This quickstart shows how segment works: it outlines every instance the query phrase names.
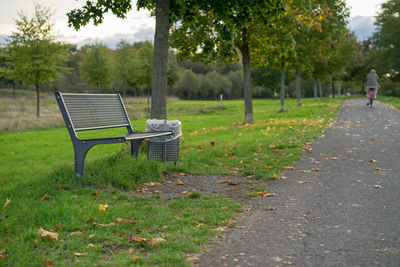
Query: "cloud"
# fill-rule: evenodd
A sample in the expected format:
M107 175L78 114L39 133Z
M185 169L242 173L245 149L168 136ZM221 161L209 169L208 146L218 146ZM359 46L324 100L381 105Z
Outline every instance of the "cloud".
M376 29L375 25L374 24L375 20L374 17L368 16L358 16L351 18L349 21L348 28L352 31L354 32L357 37L358 40L361 41L365 40L372 36Z

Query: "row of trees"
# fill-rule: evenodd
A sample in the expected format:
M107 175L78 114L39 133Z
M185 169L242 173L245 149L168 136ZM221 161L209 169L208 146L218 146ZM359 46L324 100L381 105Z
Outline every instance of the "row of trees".
M138 0L136 6L155 10L156 20L156 30L154 44L148 42L136 44L121 43L114 52L101 44L76 50L67 45L57 42L51 34L50 10L36 5L33 21L38 21L38 26L32 27L33 22L22 14L17 22L17 32L10 39L10 44L6 50L6 66L1 73L13 81L19 81L35 85L39 97L39 88L41 83L55 80L60 72L71 71L66 77L77 78L80 74L87 83L93 85L99 90L104 90L116 81L137 94L151 87L152 103L151 118L166 119L166 89L168 84L178 96L189 98L209 98L221 93L228 97L237 97L244 96L245 106L245 122L253 122L252 100L254 91L258 92L261 85L269 82L257 80L253 87L252 77L264 69L278 70L280 81L281 111L284 110L285 85L287 81L287 70L296 73L296 95L301 106L301 77L314 80L314 88L318 88L322 79L338 80L344 73L344 68L351 60L357 42L345 27L348 11L343 0L304 0L295 2L290 0L233 0L229 1L193 0ZM110 11L122 18L132 7L130 0L103 0L95 2L88 1L84 7L72 11L68 14L70 25L78 29L92 20L97 24L102 22L103 14ZM243 70L236 69L222 77L220 72L207 70L203 75L189 71L179 72L176 57L181 60L190 59L212 65L216 62L220 64L240 62ZM41 54L46 60L35 57L28 61L30 66L19 64L17 58L26 58L21 48L32 47L30 40L36 45L31 55ZM31 64L47 68L37 72L35 81L22 77L32 75ZM37 35L25 32L23 27L32 32L45 32L46 34ZM314 90L315 98L322 95L321 85L319 90ZM169 43L176 49L176 54L167 49ZM30 74L17 74L22 70L27 70ZM68 56L69 51L69 68L65 68ZM45 61L54 58L54 64ZM236 78L243 73L242 80ZM202 82L195 82L200 76ZM237 89L242 84L244 89Z

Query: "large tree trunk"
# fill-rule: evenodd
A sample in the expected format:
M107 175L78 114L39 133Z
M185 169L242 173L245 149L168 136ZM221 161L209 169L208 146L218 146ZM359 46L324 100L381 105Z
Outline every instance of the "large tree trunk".
M168 50L169 46L168 42L169 26L169 16L170 0L156 0L156 8L155 12L156 16L156 25L154 41L154 59L152 79L152 92L151 115L151 119L167 119L167 76L168 54Z
M280 112L282 112L284 111L284 107L285 89L285 66L284 61L282 58L281 75L281 82L280 99L280 104L281 104L280 108Z
M252 96L251 78L250 65L250 60L249 45L247 41L247 27L246 29L242 29L242 31L244 38L244 42L242 46L240 46L240 50L242 55L242 59L244 78L244 91L245 111L245 122L250 123L254 122L253 121L253 117Z
M38 118L40 117L40 95L39 93L40 85L38 81L35 83L36 93L37 100L36 98L37 105L36 110L37 119Z
M318 99L318 93L317 89L318 91L318 86L317 79L314 78L314 89L313 87L314 91L314 101L317 101Z
M299 68L296 68L296 92L297 102L297 106L302 106L302 101L301 97L302 99L301 92L301 74Z
M320 100L323 100L323 93L322 86L320 78L317 78L318 87L319 87Z

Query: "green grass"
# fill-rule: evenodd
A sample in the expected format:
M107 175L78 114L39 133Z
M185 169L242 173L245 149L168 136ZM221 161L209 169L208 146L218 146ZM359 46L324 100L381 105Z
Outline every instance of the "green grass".
M378 100L384 103L391 105L400 110L400 98L396 97L391 97L381 96L377 98L379 99Z
M137 188L148 182L162 181L165 168L161 163L148 162L143 154L137 159L131 158L126 144L94 146L87 155L86 177L79 179L74 178L72 145L65 127L0 133L0 163L0 265L11 266L40 266L47 259L57 266L106 266L151 265L184 266L188 265L185 259L188 253L204 251L219 227L232 224L232 220L241 208L241 203L219 196L204 196L198 191L168 202L162 201L158 196L146 197L131 193ZM287 112L279 113L279 101L254 101L254 124L243 124L243 101L212 102L208 101L179 101L168 107L169 119L182 120L183 134L181 141L181 158L176 167L170 162L165 169L170 171L207 174L235 174L269 179L278 177L284 166L293 164L299 157L307 142L313 140L324 128L339 109L342 99L336 99L315 102L304 98L302 107L297 107L294 100L286 102ZM57 241L38 235L39 228L60 234ZM162 238L166 241L152 245L148 242L134 242L136 237L147 238ZM135 129L144 130L145 119L131 121ZM93 133L98 136L109 134L102 131ZM106 204L108 208L102 211L98 206ZM263 187L252 187L253 193ZM114 134L120 134L119 130L112 130ZM82 257L73 254L82 253Z

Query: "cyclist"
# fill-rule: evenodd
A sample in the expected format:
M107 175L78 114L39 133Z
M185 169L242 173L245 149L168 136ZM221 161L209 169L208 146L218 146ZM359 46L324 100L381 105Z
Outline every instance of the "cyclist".
M380 83L379 78L374 69L371 69L369 74L366 76L364 80L364 84L366 88L366 95L368 100L369 98L370 90L372 91L373 89L374 93L374 97L376 100L377 91L379 87ZM369 102L366 104L369 105Z

